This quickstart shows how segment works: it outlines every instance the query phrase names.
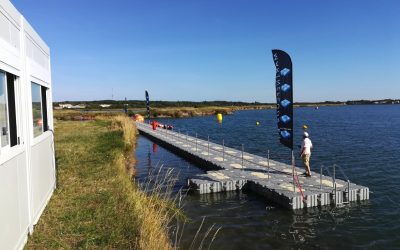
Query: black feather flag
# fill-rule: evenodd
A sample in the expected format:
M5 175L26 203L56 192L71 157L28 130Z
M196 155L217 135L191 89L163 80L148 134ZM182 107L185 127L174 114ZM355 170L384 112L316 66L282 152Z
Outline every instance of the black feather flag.
M146 103L147 114L147 118L150 119L150 104L148 91L146 89L145 93Z
M281 50L272 50L273 58L276 69L276 87L277 109L277 121L279 132L280 142L287 147L293 150L293 95L292 62L290 56L285 52Z

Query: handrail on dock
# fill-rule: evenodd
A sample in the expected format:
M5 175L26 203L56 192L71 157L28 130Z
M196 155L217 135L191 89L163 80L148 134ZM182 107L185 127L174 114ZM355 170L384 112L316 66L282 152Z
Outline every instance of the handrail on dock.
M230 157L239 159L252 164L256 164L257 165L258 163L249 159L244 158L244 144L242 144L242 148L241 152L243 152L243 156L238 156L233 154L229 154L229 153L225 151L225 141L223 138L222 143L222 150L214 149L216 148L211 148L211 150L222 154L223 162L225 159L226 155ZM171 135L176 138L186 139L185 138L185 134L180 133L180 129L178 133L176 130L169 130L161 128L163 132L167 135ZM198 134L196 132L196 139L194 143L191 139L186 141L192 145L194 144L196 147L198 144L198 137L197 139ZM270 168L270 169L287 174L286 173L278 169L271 167ZM269 148L267 151L267 155L268 161L270 160L269 153ZM207 137L209 143L209 138L210 140L209 134ZM204 148L205 146L201 144L199 145ZM210 149L208 148L207 148L208 152ZM211 142L211 143L216 144L212 142Z
M352 183L350 186L350 180L341 167L335 164L331 167L320 166L320 178L315 172L310 179L297 174L297 171L301 171L300 167L270 160L270 151L266 150L267 158L244 152L244 144L241 144L241 150L226 147L224 138L221 145L210 141L209 134L206 140L199 139L197 133L192 133L195 137L189 135L189 130L183 134L174 130L162 129L153 130L149 125L141 124L137 126L141 133L157 141L188 158L200 163L204 167L211 170L204 174L199 174L187 180L190 188L201 194L238 190L245 187L279 204L292 209L329 205L345 204L351 201L369 200L369 188ZM340 180L336 177L338 171L347 181ZM327 172L330 176L324 176L323 172ZM300 191L296 191L296 185Z

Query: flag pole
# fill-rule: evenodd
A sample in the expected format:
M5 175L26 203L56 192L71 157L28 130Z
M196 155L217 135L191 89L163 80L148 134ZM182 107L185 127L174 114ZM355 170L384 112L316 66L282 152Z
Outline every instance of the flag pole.
M292 160L291 158L292 170L293 186L293 191L295 194L295 162L293 148L291 151L291 156Z

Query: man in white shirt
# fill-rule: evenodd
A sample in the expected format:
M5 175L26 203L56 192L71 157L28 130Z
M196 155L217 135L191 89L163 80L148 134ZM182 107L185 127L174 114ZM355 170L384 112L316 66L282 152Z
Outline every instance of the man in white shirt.
M313 148L313 146L311 141L309 138L309 134L306 132L304 132L303 136L303 140L301 149L301 153L300 155L303 161L304 166L306 171L304 174L308 177L311 177L310 166L310 162L309 164L311 153L311 148Z

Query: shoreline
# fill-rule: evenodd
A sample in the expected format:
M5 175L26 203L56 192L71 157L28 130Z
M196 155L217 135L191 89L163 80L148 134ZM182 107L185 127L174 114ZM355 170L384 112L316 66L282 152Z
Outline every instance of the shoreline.
M189 107L175 107L155 108L151 109L152 119L163 118L183 118L207 116L211 116L220 113L223 115L233 115L235 111L250 110L264 110L275 109L277 105L253 105L251 106L229 106ZM106 110L98 109L54 109L54 118L61 120L91 120L100 115L114 116L122 113L124 111L120 109L110 109ZM346 106L346 104L324 104L320 105L310 104L295 104L293 108L313 107L336 106ZM146 108L139 108L135 109L133 108L128 111L128 115L131 116L135 114L146 116Z
M156 107L152 109L152 119L165 118L184 118L208 116L212 116L220 113L223 115L233 115L235 111L250 110L264 110L275 109L277 105L255 105L251 106L229 106L191 107L172 107L158 108ZM54 118L60 120L94 120L96 116L116 116L123 113L123 109L54 109ZM394 104L389 103L381 104L373 104L367 103L367 104L325 103L316 104L305 103L303 104L295 104L293 108L311 108L328 107L351 106L359 106L369 105L373 106L392 105L400 105L396 103ZM135 114L139 114L146 117L146 108L132 108L128 110L128 115L132 116Z

